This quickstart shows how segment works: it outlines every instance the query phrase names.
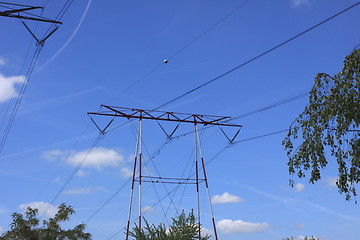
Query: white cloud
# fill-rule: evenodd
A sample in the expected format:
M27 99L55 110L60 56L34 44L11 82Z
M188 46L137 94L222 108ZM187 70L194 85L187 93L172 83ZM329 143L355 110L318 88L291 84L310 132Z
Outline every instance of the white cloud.
M69 163L70 165L77 166L81 163L83 162L82 166L85 167L101 169L103 167L115 167L119 165L124 159L124 157L114 149L110 149L99 147L98 148L94 148L90 154L88 156L88 150L86 150L79 152L72 153L65 161ZM84 160L86 156L86 160L84 162Z
M301 192L305 189L305 185L301 183L297 183L296 185L295 183L295 191L297 192Z
M4 229L0 224L0 232L3 232L4 230Z
M82 167L101 169L104 167L116 167L120 165L124 160L124 156L114 149L104 148L102 147L98 147L93 149L89 155L89 150L87 149L83 151L71 151L53 150L42 153L42 155L45 159L50 160L60 159L64 161L68 164L73 166L77 166L82 165ZM87 174L84 170L80 170L77 176L83 176Z
M121 167L120 173L123 178L128 178L132 176L133 172L127 167L123 167L122 169Z
M80 177L84 177L84 176L88 175L89 172L88 172L84 170L80 169L80 171L79 169L75 175L76 176Z
M46 159L46 160L53 161L57 160L60 157L58 156L63 156L69 153L67 151L63 151L56 149L53 150L47 151L42 153L42 157Z
M226 192L221 195L217 195L213 196L211 200L213 204L218 204L218 203L222 204L227 203L236 203L245 201L241 198L237 196L231 194L227 192Z
M29 207L34 209L38 209L39 211L39 215L41 216L54 217L58 210L57 207L49 203L45 202L29 202L31 203L27 203L19 205L19 208L23 210L24 211Z
M90 187L86 188L83 188L71 189L67 191L64 192L64 194L71 195L79 195L90 194L94 189Z
M299 235L301 236L294 237L294 240L305 240L306 236L305 236ZM312 238L318 239L322 239L323 238L319 237L312 236ZM309 238L308 236L307 239Z
M150 212L154 210L155 209L151 206L146 206L142 208L142 212L146 213L144 212Z
M7 64L6 60L4 59L6 58L0 57L0 66L3 66Z
M298 6L305 5L309 6L311 5L310 0L291 0L291 2L292 6L296 7Z
M240 220L233 221L233 220L228 219L224 219L217 222L217 227L221 233L226 234L241 234L255 232L260 232L266 230L270 228L269 224L265 223L257 223L247 222Z
M53 182L60 183L61 182L61 178L59 177L57 177L53 179Z
M324 180L324 181L326 185L328 188L337 187L336 183L338 179L337 177L330 177L325 179Z
M0 102L4 102L13 98L17 97L18 95L15 88L17 83L21 83L25 82L25 77L23 76L17 76L7 77L2 74L0 74Z
M296 223L294 226L294 228L299 229L304 229L304 223Z
M209 239L214 239L213 236L213 232L210 230L202 227L201 230L201 235L204 236L208 235L212 237Z

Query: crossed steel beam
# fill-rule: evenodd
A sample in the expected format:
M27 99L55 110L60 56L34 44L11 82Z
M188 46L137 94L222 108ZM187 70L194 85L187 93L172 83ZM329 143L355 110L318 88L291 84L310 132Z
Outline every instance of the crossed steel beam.
M6 6L3 5L18 7L18 9L14 9L9 7L6 7L11 10L1 11L0 12L0 16L14 18L29 20L45 22L58 24L62 24L62 22L57 21L33 14L27 12L29 11L37 9L43 9L43 7L32 6L17 4L2 2L0 2L0 6L1 6L5 7ZM32 16L25 16L20 14L22 13L27 14Z
M88 112L89 115L97 115L119 117L124 117L129 119L133 118L138 119L146 119L162 121L181 122L198 124L207 125L213 125L235 127L242 127L241 125L235 124L230 123L231 117L227 116L220 116L197 114L193 114L170 112L152 110L148 110L132 108L102 105L100 106L107 109L102 111L96 112Z

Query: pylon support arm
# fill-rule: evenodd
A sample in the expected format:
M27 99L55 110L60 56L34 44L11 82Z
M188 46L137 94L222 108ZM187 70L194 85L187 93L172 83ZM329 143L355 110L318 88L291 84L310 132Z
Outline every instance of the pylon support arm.
M46 18L36 15L28 13L26 12L28 11L38 9L43 9L43 7L31 6L16 4L1 2L0 1L0 5L8 5L12 6L23 7L18 9L13 9L4 11L0 11L0 16L7 17L22 19L29 20L45 22L57 24L62 24L62 22L61 22ZM20 13L23 13L28 14L33 16L28 16L20 15ZM10 8L11 7L7 7L3 6L6 8Z
M242 127L241 125L235 124L230 123L231 117L225 116L219 116L196 114L192 114L171 112L137 109L133 108L119 107L103 105L100 106L107 109L102 111L96 112L88 112L89 115L97 115L119 117L124 117L129 119L133 118L142 119L146 119L164 121L179 122L199 124L206 125L213 125L235 127Z

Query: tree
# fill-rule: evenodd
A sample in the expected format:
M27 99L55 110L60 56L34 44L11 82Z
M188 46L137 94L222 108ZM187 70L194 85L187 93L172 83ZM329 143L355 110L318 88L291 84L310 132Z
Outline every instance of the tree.
M69 220L70 215L74 214L75 212L71 206L66 206L64 203L58 206L58 211L54 217L48 220L44 220L42 226L39 226L40 222L38 215L39 209L34 209L29 207L25 212L25 216L19 213L12 213L12 223L10 224L11 230L4 233L0 236L0 240L91 240L91 234L84 232L85 228L85 224L80 224L75 227L76 228L65 230L61 228L60 223Z
M151 223L151 225L144 219L145 223L145 227L141 229L136 225L129 234L132 237L137 240L191 240L199 238L198 234L199 226L195 221L196 219L192 211L187 217L184 212L184 211L176 218L172 218L172 225L167 229L164 224L160 224L157 226ZM206 240L210 238L210 235L201 236L201 240Z
M309 103L301 114L295 120L291 125L286 138L284 139L283 144L287 151L289 171L291 175L296 175L301 178L306 176L306 172L310 171L309 183L313 183L321 179L321 170L327 166L329 161L336 160L338 167L338 178L336 184L340 193L346 194L346 201L356 196L356 186L359 182L360 178L360 128L359 130L360 118L360 49L356 48L345 58L342 71L332 76L325 73L321 73L317 74L313 88L310 92ZM299 147L294 148L294 142L300 140ZM293 185L295 181L291 180L289 182Z

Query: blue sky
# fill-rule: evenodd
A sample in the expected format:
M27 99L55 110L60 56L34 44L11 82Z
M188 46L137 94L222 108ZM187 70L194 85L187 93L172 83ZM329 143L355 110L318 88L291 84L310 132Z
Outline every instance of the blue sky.
M353 4L358 1L312 0L186 1L108 1L85 0L74 2L63 18L63 25L47 41L39 57L5 146L0 156L1 168L0 231L9 230L10 214L30 206L44 209L53 201L46 215L50 215L61 201L71 205L77 210L70 224L85 222L94 239L121 239L127 218L130 186L128 180L135 148L135 140L131 124L109 131L99 143L59 196L55 197L98 136L97 130L85 113L98 110L100 104L149 109L153 109L241 64ZM213 158L228 143L217 127L204 130L202 146L205 158L216 220L220 238L226 240L244 239L265 240L289 237L316 236L324 240L359 239L360 207L338 193L334 184L337 174L336 163L330 162L320 181L314 185L307 183L306 179L295 179L297 184L293 189L288 184L287 158L281 143L286 133L276 134L239 143ZM162 108L166 111L232 116L239 116L311 89L315 74L322 71L331 74L341 71L343 58L359 43L360 8L356 7L325 24L207 86ZM0 73L0 111L2 120L8 107L12 109L26 72L20 70L24 62L26 70L30 59L24 60L28 49L31 55L36 48L31 36L17 19L1 18ZM307 98L301 99L264 111L234 120L243 126L238 141L286 129L307 103ZM152 161L156 167L149 163L149 174L171 176L180 175L191 157L194 137L190 135L168 143ZM172 202L167 198L157 205L158 196L150 183L144 187L143 205L148 211L144 216L151 222L163 221L163 210ZM144 145L151 156L165 140L165 136L155 122L144 121ZM173 200L187 212L196 207L195 191L192 185L178 190ZM211 230L207 198L202 185L201 196L203 227ZM48 1L43 15L54 18L65 1ZM157 190L160 198L174 187L158 185ZM201 34L241 5L239 9L205 34ZM36 34L41 35L49 25L42 23L37 26ZM42 5L47 1L16 1L29 4ZM192 130L191 126L183 126L179 130L179 134ZM100 212L96 212L110 196L114 196ZM98 123L104 125L110 119L97 117ZM117 119L112 126L120 126L126 119ZM174 124L165 124L166 129L171 129ZM192 161L185 173L190 173ZM33 30L37 24L28 23ZM164 59L170 59L166 65ZM0 130L2 138L4 128Z

